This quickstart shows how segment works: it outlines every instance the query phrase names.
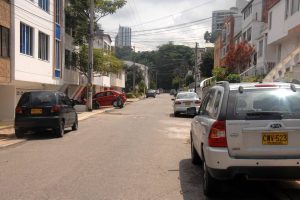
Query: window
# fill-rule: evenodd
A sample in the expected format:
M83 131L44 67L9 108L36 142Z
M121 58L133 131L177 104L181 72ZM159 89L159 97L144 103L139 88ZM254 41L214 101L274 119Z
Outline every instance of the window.
M252 28L250 27L247 31L247 41L250 41L251 40L251 36Z
M300 0L292 0L291 5L291 14L292 16L295 12L299 11L300 1Z
M244 12L244 20L250 16L252 12L252 5L251 5L247 8L246 9Z
M221 91L218 91L214 104L213 109L213 113L212 113L214 117L217 117L219 110L221 99L222 95Z
M0 57L8 57L10 56L9 53L10 48L9 43L9 29L4 27L0 26Z
M49 12L49 0L39 0L38 3L39 7L48 12Z
M28 55L33 55L33 28L25 24L21 23L20 24L20 53L22 53Z
M56 70L60 70L60 59L61 61L60 55L61 57L60 52L60 41L56 40L55 46L56 54L55 53L56 57L56 62L55 66Z
M39 32L39 36L38 47L39 48L38 51L38 55L39 59L48 61L49 59L49 36L41 32Z
M259 41L258 50L258 57L261 57L263 54L263 40L261 40Z
M65 50L65 68L70 69L71 69L71 67L72 55L70 50Z
M278 45L277 54L277 59L279 63L281 60L281 53L282 45L280 44Z
M272 12L270 12L269 17L269 30L271 30L272 26Z
M244 40L246 40L246 34L248 33L244 32L242 38Z
M56 12L55 19L57 24L60 24L60 0L56 0Z
M208 115L212 117L213 117L213 112L214 102L216 90L215 89L211 89L213 90L210 90L208 94L205 97L200 109L201 114L204 115Z
M285 7L285 19L287 19L289 15L289 0L284 1L286 2Z

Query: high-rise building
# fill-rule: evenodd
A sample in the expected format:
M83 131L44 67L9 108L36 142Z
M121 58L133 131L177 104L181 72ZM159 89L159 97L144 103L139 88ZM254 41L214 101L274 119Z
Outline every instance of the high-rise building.
M118 47L131 47L131 28L129 27L125 27L119 26L118 34L117 35L115 39L115 46Z
M221 10L213 11L212 16L212 33L215 33L217 31L221 31L224 23L225 18L233 14L237 14L238 12L238 8L234 7L233 7L229 9L231 10Z

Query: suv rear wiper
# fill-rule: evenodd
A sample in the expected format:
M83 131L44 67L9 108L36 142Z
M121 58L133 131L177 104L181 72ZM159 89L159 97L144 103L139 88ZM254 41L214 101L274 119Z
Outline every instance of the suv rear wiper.
M247 115L246 119L282 119L284 114L288 114L286 113L274 111L259 111L257 112L250 112L245 114Z

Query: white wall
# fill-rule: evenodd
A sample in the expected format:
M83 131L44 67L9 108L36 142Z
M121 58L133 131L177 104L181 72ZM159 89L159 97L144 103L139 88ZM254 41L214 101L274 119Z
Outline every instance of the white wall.
M287 19L285 19L285 1L282 0L274 6L268 13L272 12L272 21L273 21L271 30L269 30L268 44L273 44L271 43L277 42L283 38L288 36L289 32L289 30L293 29L295 27L300 25L300 11L297 12L290 16L290 8L289 11L289 15Z
M10 121L14 119L15 107L15 102L16 90L14 86L1 86L0 84L0 90L1 102L6 102L4 103L0 103L0 111L1 109L0 116L0 120L3 121Z
M111 80L109 76L103 76L97 77L97 74L96 76L95 74L96 77L94 77L93 84L98 86L105 87L111 87Z
M54 49L53 51L54 43L54 15L53 17L54 9L54 4L53 0L50 0L49 13L41 9L38 5L38 0L34 0L32 3L29 1L24 0L20 1L16 0L14 2L14 16L12 17L14 25L14 31L12 31L12 35L14 42L13 51L15 58L15 67L14 74L15 80L41 83L52 84L61 84L61 81L53 78L54 76L54 66L53 59ZM25 54L20 53L20 22L24 23L30 26L34 29L33 40L33 56L23 55ZM38 58L38 32L40 31L48 35L49 35L49 61L43 61Z

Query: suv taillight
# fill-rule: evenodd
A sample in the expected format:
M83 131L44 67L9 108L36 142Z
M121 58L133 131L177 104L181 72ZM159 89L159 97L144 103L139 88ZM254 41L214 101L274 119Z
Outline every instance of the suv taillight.
M22 108L18 106L18 108L17 106L15 110L16 114L23 114Z
M196 100L195 103L196 104L201 104L201 101L200 100Z
M213 123L209 136L208 141L208 145L211 147L227 147L226 130L226 122L224 121L217 121Z
M51 109L51 113L57 113L61 111L61 106L59 105L53 105Z

